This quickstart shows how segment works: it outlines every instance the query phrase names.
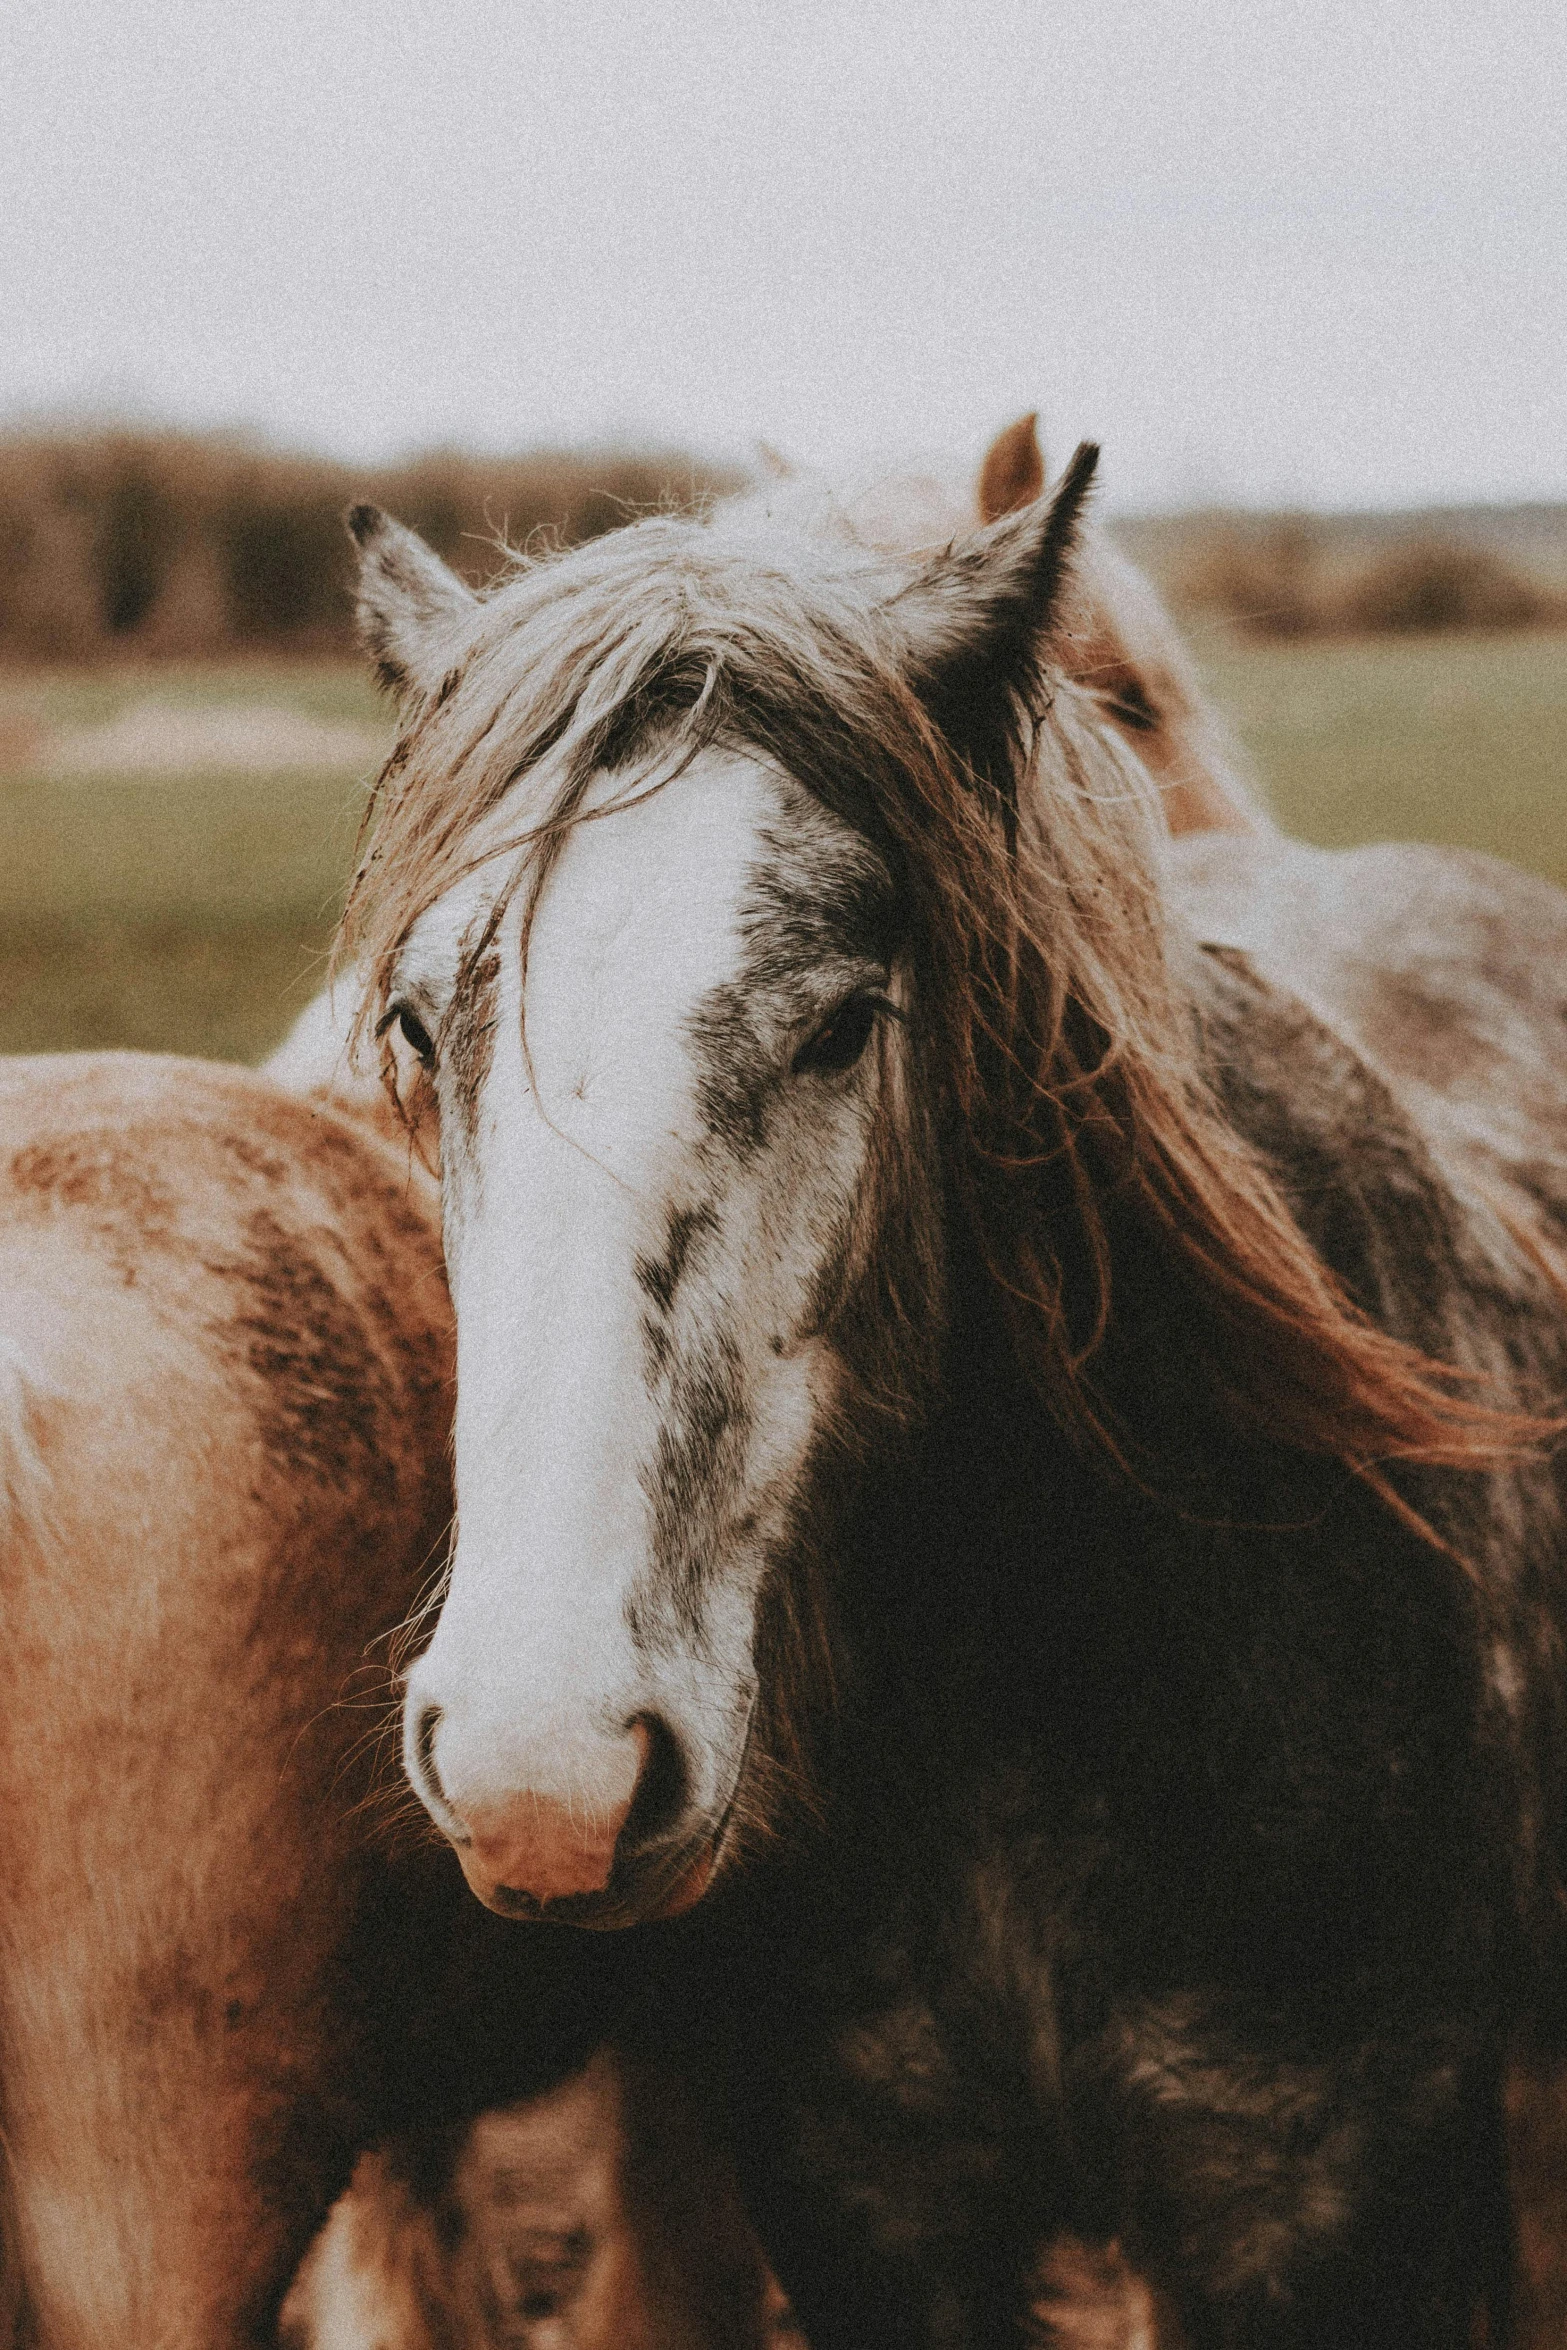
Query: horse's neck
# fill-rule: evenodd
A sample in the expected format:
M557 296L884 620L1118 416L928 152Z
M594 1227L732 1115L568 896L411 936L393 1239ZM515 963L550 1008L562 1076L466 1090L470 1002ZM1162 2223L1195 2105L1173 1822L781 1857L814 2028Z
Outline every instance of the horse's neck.
M1009 1587L1028 1576L1028 1561L1042 1525L1064 1507L1073 1516L1084 1472L1019 1366L995 1285L965 1244L954 1250L951 1317L940 1391L925 1421L867 1476L851 1514L843 1562L848 1583L846 1618L850 1643L944 1650L986 1639L983 1622L995 1611L1009 1611Z
M1335 1464L1282 1450L1237 1426L1216 1387L1215 1361L1194 1336L1190 1295L1163 1241L1129 1208L1106 1204L1119 1310L1093 1365L1097 1403L1125 1451L1120 1462L1087 1439L1068 1439L1018 1355L1002 1289L966 1241L954 1247L952 1321L939 1400L903 1453L870 1475L851 1516L844 1556L847 1637L905 1688L914 1663L939 1655L1004 1711L1016 1698L1026 1711L1084 1630L1078 1611L1109 1606L1112 1591L1135 1609L1146 1578L1160 1579L1212 1523L1318 1512L1341 1475Z

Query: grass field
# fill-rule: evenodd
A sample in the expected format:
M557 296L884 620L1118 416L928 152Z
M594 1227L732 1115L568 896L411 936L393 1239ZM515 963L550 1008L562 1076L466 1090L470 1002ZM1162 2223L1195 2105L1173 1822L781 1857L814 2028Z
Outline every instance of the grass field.
M31 1051L114 1045L252 1059L271 1047L321 980L371 761L311 768L97 774L48 772L48 743L152 701L176 711L278 711L385 732L385 717L362 673L348 664L270 664L0 676L0 1050ZM1329 846L1395 836L1488 848L1567 884L1567 636L1519 635L1207 649L1204 668L1254 760L1271 805L1290 829Z
M1465 637L1391 638L1249 647L1212 653L1203 660L1208 680L1250 751L1272 808L1289 830L1325 846L1345 846L1372 839L1411 838L1483 849L1534 869L1567 887L1567 637L1557 632Z
M0 744L22 737L21 759L0 775L0 1050L43 1051L110 1045L251 1060L271 1048L321 983L358 827L368 767L96 775L39 773L26 756L30 736L99 725L149 700L179 711L268 708L390 732L374 689L354 665L297 663L0 678Z

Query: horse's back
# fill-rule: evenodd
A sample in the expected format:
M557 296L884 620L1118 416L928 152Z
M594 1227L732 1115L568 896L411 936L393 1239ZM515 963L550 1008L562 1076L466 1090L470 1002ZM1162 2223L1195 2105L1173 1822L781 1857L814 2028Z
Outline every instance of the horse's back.
M355 1108L320 1096L300 1098L244 1070L132 1053L16 1059L0 1065L0 1245L10 1261L4 1321L19 1337L16 1293L37 1287L35 1268L71 1266L81 1282L101 1281L131 1320L158 1319L167 1346L212 1365L207 1339L232 1331L231 1360L288 1389L291 1364L261 1357L258 1318L273 1291L291 1290L307 1325L311 1300L333 1323L308 1330L318 1350L311 1368L320 1403L396 1363L417 1387L440 1385L448 1325L433 1186L407 1153L392 1150ZM47 1353L82 1337L68 1297L50 1283L27 1335Z
M1242 950L1267 982L1289 990L1338 1031L1381 1075L1416 1126L1452 1169L1510 1183L1555 1220L1567 1220L1567 895L1537 877L1475 852L1396 843L1330 853L1285 840L1195 837L1171 845L1176 895L1201 945Z
M355 1956L388 1866L353 1810L369 1771L355 1751L376 1713L373 1642L406 1614L446 1520L447 1311L435 1224L419 1178L353 1120L238 1071L126 1055L0 1067L0 1583L8 1686L0 1717L0 2008L4 2113L18 2255L34 2338L50 2345L155 2341L177 2350L253 2338L351 2152L366 2015Z

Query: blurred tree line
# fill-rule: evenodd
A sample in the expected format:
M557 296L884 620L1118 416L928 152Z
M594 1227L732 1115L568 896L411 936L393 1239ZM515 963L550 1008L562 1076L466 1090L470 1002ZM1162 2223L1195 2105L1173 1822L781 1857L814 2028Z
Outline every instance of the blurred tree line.
M1130 552L1152 572L1179 618L1222 620L1235 635L1264 639L1401 635L1557 626L1567 623L1567 508L1475 508L1420 515L1350 515L1201 513L1123 525L1119 533Z
M351 648L350 559L341 516L352 501L369 497L412 525L464 576L480 585L503 563L503 546L577 543L650 509L685 510L740 486L742 477L673 452L535 452L507 458L438 451L392 465L358 467L208 436L149 431L26 433L0 439L0 659L88 663L119 655L205 657L254 650L333 653ZM1235 633L1277 637L1516 627L1567 623L1567 508L1477 509L1434 518L1198 514L1117 524L1117 536L1156 579L1182 618L1217 618Z
M650 509L684 509L739 486L741 478L673 453L538 452L507 459L437 452L394 465L359 467L272 451L219 437L109 430L87 434L27 434L0 440L0 654L17 660L86 662L122 654L192 657L254 649L336 652L352 644L346 506L371 499L414 526L465 577L479 585L501 567L504 544L576 543Z

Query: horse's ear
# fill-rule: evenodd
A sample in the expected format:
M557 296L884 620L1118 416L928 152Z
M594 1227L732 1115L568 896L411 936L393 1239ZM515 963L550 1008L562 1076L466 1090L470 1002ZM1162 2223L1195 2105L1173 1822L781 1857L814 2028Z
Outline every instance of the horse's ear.
M1054 493L952 544L889 602L885 613L899 631L909 679L943 734L976 773L987 773L1005 796L1015 780L1014 750L1027 713L1038 703L1040 678L1099 452L1095 443L1080 444Z
M793 461L766 439L758 439L755 444L759 469L764 477L776 480L793 479L797 472L797 468Z
M418 535L371 504L358 504L345 517L360 558L357 610L361 641L375 663L382 682L401 702L433 692L448 668L454 627L472 613L478 599Z
M1044 459L1037 434L1037 412L1029 412L1004 429L992 442L983 460L977 486L977 506L981 522L989 524L1030 504L1041 495L1045 485Z

